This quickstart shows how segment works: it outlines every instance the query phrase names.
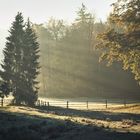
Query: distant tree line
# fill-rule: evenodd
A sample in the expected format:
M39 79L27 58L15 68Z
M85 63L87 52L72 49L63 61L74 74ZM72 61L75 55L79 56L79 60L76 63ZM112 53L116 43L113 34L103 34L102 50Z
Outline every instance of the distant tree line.
M1 65L2 69L0 72L1 79L0 88L0 97L3 98L11 93L14 97L13 102L17 104L24 103L28 105L33 105L37 99L39 91L41 96L60 97L100 97L104 98L115 97L123 98L134 97L139 97L140 86L136 83L140 81L140 38L139 40L140 32L140 5L139 0L117 0L117 2L112 4L113 8L113 11L108 18L108 22L96 21L94 14L90 13L84 4L77 10L77 17L71 25L66 24L65 21L52 18L44 24L32 24L29 20L24 24L22 13L18 13L9 31L9 35L7 39L6 45L3 51L4 59ZM106 63L112 66L110 67L106 67ZM100 63L99 64L99 60L105 60ZM41 68L39 71L39 61ZM36 37L35 31L39 37ZM126 71L122 70L122 66ZM41 81L39 85L37 81ZM40 53L39 50L39 43L40 45ZM37 90L39 86L40 90Z
M38 34L39 38L41 54L40 60L41 64L41 74L39 78L41 82L40 85L40 92L42 96L57 97L77 97L81 96L85 97L103 97L101 98L110 97L127 97L133 93L135 97L140 89L129 70L124 72L121 67L122 67L120 62L116 62L110 67L106 67L105 62L99 63L99 58L103 51L104 50L97 50L96 44L100 43L101 40L97 39L98 34L106 31L106 29L114 27L114 25L108 21L105 23L101 21L96 21L94 14L90 13L84 4L77 10L77 16L75 20L72 24L68 25L65 21L52 18L45 23L40 25L34 24L34 28Z
M13 103L20 105L21 104L34 105L34 104L38 97L38 84L37 77L39 73L39 44L37 40L37 37L32 27L32 23L28 20L25 24L23 18L22 13L18 13L15 18L15 21L13 22L11 27L9 31L9 35L6 39L6 45L3 51L4 57L4 58L1 65L2 69L0 72L1 80L1 84L0 88L1 92L0 95L3 99L6 95L12 94L14 98Z

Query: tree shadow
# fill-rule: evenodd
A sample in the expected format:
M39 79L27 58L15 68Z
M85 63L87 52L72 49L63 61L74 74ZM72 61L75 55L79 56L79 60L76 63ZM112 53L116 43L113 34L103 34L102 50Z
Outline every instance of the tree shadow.
M102 111L90 110L84 110L72 109L68 109L60 107L58 107L50 106L49 108L44 106L41 107L36 107L41 111L45 110L50 111L54 111L56 114L61 115L77 117L82 117L90 119L106 120L108 120L106 119L113 121L122 121L124 119L128 120L132 120L139 123L140 121L140 114L127 113L123 113L111 112L103 110Z
M124 139L131 140L139 140L140 138L140 134L138 134L130 132L117 132L110 129L107 129L103 127L93 126L95 125L87 125L81 124L77 122L73 122L69 119L62 120L53 118L46 118L38 116L29 115L22 113L13 113L1 112L0 110L0 140L51 140L94 140L92 139L99 140L126 140Z

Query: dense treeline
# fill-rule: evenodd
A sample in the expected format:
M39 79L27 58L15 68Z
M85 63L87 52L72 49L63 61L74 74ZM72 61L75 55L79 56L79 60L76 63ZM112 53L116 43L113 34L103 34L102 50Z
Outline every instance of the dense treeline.
M140 89L129 70L124 72L121 67L123 66L118 62L114 63L111 67L106 67L105 62L99 63L99 57L102 52L95 50L95 46L98 42L97 37L96 39L97 34L102 32L113 25L108 22L106 23L101 22L96 22L95 16L88 12L88 11L83 4L82 7L78 10L76 19L72 25L68 25L62 20L58 20L51 18L46 24L34 25L34 29L35 29L38 35L41 48L41 59L40 57L41 64L40 87L40 94L47 97L77 97L81 96L88 97L123 97L129 97L128 95L135 97L139 97L138 93Z

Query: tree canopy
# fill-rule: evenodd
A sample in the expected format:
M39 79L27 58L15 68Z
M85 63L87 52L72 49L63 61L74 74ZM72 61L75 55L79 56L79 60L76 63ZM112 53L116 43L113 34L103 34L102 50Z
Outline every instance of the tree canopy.
M123 65L123 69L128 70L126 69L130 69L133 74L135 75L135 79L140 83L140 4L139 0L118 0L117 2L112 4L113 8L113 12L110 14L109 19L109 24L112 25L105 32L98 35L99 40L100 38L100 42L97 46L97 48L99 48L103 50L103 52L101 56L101 60L107 60L108 64L112 64L112 62L116 61L120 61Z
M114 26L112 25L108 25L101 21L96 22L95 18L94 13L90 13L86 7L83 5L77 10L77 16L74 21L71 25L65 24L67 23L63 21L63 27L57 25L58 21L62 21L62 20L58 20L54 19L51 23L52 19L48 20L47 24L43 25L33 25L39 37L40 49L41 56L40 57L40 63L41 67L39 81L40 79L40 95L44 96L53 97L77 97L81 96L92 97L100 97L104 98L105 96L112 97L119 97L122 93L121 97L127 96L133 92L135 94L132 96L137 96L136 94L140 87L136 83L131 74L129 70L126 72L121 69L121 65L119 63L115 63L109 68L103 63L99 63L98 60L100 52L99 52L94 48L98 41L96 38L97 34L103 32L109 26ZM54 37L54 32L58 27L57 34L58 35L57 40ZM117 80L119 77L120 81Z

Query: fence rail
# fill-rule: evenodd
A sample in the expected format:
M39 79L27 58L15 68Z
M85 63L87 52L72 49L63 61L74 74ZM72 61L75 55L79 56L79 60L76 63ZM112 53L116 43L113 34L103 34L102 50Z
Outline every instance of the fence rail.
M116 102L112 102L112 101L108 99L103 99L105 100L101 100L97 102L95 101L56 101L52 102L54 101L39 100L36 102L36 106L48 106L48 108L51 106L57 107L61 107L69 109L73 108L84 109L97 109L101 108L102 109L106 109L112 107L117 107L115 106L122 107L126 107L131 104L140 104L140 102L138 101L131 101L133 100L129 101L129 100L127 101L126 99L117 101Z
M64 100L58 101L49 101L40 99L35 103L35 106L43 107L41 106L45 107L45 106L49 108L50 107L60 107L70 109L70 108L74 109L72 108L85 109L106 109L112 107L126 107L131 104L133 103L134 104L140 104L140 102L138 101L132 101L132 100L130 101L125 99L123 100L112 101L108 99L101 100L95 101L68 101ZM0 99L0 106L4 106L9 105L12 101L12 99Z

